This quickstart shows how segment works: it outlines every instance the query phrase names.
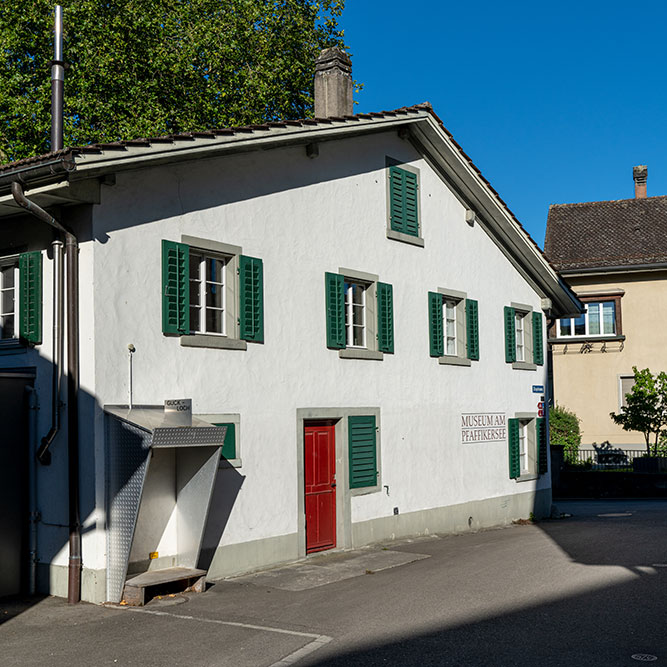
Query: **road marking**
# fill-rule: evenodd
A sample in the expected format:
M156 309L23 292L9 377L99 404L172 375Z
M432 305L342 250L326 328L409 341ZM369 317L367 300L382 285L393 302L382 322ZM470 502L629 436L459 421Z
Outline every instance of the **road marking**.
M657 656L652 655L648 654L632 654L631 658L638 661L652 662L658 660Z
M599 514L596 516L601 517L623 517L632 516L632 512L626 512L620 513L609 513Z
M295 631L272 627L237 622L225 621L215 619L201 618L189 615L177 614L161 611L132 607L123 607L124 610L173 618L236 627L276 633L313 639L309 643L278 661L272 664L270 667L284 667L295 664L299 660L332 641L332 637L311 633Z

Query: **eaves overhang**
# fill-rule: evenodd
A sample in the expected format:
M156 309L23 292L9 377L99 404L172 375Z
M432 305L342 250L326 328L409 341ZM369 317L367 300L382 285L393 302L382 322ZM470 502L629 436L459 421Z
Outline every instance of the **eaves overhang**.
M277 122L262 125L101 144L69 149L40 158L33 158L0 168L0 218L20 214L19 210L10 193L11 181L20 179L30 190L31 198L42 207L80 203L99 203L99 186L102 179L118 172L177 162L298 145L304 145L396 130L412 142L454 191L465 206L473 210L478 221L506 256L542 298L552 302L551 316L559 317L581 312L582 305L549 263L542 252L499 196L444 126L429 104L425 103L392 111L335 118Z

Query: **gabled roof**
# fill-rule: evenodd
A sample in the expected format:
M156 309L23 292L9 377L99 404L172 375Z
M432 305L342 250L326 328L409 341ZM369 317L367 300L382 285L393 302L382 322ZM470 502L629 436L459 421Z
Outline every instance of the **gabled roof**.
M410 140L421 153L430 158L433 166L464 205L473 211L478 222L515 266L543 297L551 299L555 314L560 316L577 312L581 304L557 275L538 246L437 116L428 102L389 111L356 114L351 116L284 121L253 125L73 147L0 166L0 217L15 215L17 211L9 193L12 181L19 180L30 188L30 196L40 206L81 202L97 203L93 185L95 179L120 171L215 156L295 145L302 145L387 131L397 131Z
M556 205L550 207L548 216L544 252L557 270L569 272L573 271L642 266L667 263L667 196Z

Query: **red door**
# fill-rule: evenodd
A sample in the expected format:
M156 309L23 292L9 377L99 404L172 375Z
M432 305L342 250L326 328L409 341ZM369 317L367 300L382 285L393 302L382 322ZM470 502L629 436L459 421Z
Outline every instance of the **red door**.
M335 447L335 425L324 425L306 425L305 430L305 503L306 525L306 549L307 553L333 548L336 544L336 536Z

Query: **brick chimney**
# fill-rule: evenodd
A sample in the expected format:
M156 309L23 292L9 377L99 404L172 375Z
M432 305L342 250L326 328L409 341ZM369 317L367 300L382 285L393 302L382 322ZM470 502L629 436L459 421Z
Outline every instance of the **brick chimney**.
M315 118L338 117L349 115L353 115L353 103L352 94L353 88L351 72L351 61L347 53L336 45L322 50L316 61L314 84Z
M633 167L633 175L635 186L635 199L647 198L647 165L640 165Z

